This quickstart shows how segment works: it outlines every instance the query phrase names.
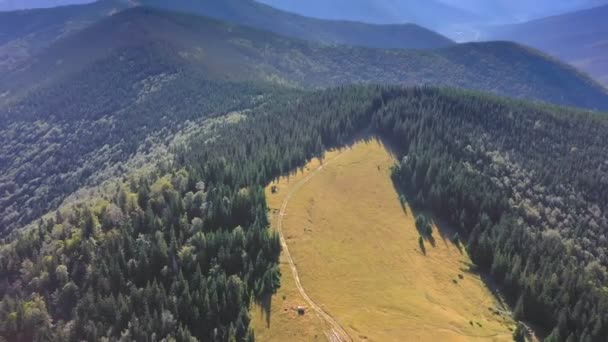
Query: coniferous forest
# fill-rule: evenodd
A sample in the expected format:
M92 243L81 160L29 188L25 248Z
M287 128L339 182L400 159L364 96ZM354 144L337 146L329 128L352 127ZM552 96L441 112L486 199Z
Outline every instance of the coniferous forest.
M331 149L347 147L358 139L379 138L397 158L389 176L401 201L456 229L453 241L465 248L473 263L462 270L487 278L511 308L515 340L526 340L529 329L545 341L608 342L608 116L595 110L608 110L608 90L584 73L546 54L513 42L475 42L458 44L440 34L412 24L378 25L306 18L249 0L103 0L88 4L0 13L0 341L255 341L251 312L255 302L264 307L281 286L281 236L271 228L265 188L277 178L290 174ZM422 214L416 222L420 231L433 233L431 222Z
M212 139L204 134L196 135L174 149L174 162L160 165L144 177L126 179L116 191L103 199L72 206L39 220L33 227L7 237L0 254L1 335L9 341L50 340L163 340L245 341L256 338L249 326L249 310L251 303L275 292L281 282L277 264L281 247L278 235L269 230L263 187L274 178L299 167L328 148L344 146L359 136L377 136L391 143L401 161L393 168L393 183L413 205L428 209L457 227L479 271L491 274L507 295L517 319L534 324L549 341L605 341L608 334L608 242L607 237L608 151L604 146L608 133L606 117L572 109L532 104L475 93L447 89L362 86L311 92L270 92L250 106L241 122L220 127Z

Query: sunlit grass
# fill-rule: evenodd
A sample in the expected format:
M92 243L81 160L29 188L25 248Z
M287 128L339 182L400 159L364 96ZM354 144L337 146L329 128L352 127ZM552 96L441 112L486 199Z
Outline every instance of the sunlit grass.
M511 340L511 319L493 313L498 304L479 276L468 272L469 257L450 241L453 233L443 226L441 231L433 224L434 246L426 239L424 254L420 247L419 233L415 225L416 214L406 205L402 207L390 178L390 168L394 163L394 158L381 142L372 140L365 142L358 142L348 149L328 153L322 170L296 193L289 202L283 224L283 230L306 292L344 327L354 340L396 341L415 340L443 341L498 340ZM296 336L301 340L324 339L322 322L311 312L301 318L294 310L298 305L305 305L296 290L289 268L283 267L282 288L271 302L270 328L263 324L259 314L259 309L255 310L253 325L260 340L281 340ZM275 195L267 188L268 201L274 220L286 193L302 176L302 172L282 178L276 184L278 191ZM319 166L319 161L312 161L303 172L307 173Z

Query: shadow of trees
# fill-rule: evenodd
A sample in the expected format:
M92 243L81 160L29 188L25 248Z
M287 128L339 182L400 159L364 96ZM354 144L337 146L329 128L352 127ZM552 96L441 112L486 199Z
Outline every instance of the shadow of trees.
M420 236L418 241L420 250L425 256L427 253L425 242L427 242L434 248L436 247L437 239L434 234L435 232L446 246L451 245L457 248L460 253L464 254L464 248L458 231L442 220L421 208L414 205L409 199L409 194L398 186L393 179L393 185L398 195L398 199L404 214L408 216L411 214L415 219L415 226Z
M271 323L271 317L272 299L273 295L266 295L260 299L256 299L256 304L258 304L263 318L266 323L267 328L269 328Z

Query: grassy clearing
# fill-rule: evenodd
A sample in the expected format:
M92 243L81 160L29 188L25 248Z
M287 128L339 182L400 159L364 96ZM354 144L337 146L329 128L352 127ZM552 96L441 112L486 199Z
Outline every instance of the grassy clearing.
M450 242L451 232L433 225L434 246L425 241L425 255L419 246L419 234L415 225L415 215L410 208L402 208L390 178L390 168L394 163L394 158L380 142L373 140L354 144L351 148L328 153L322 170L293 196L287 207L287 214L283 220L283 229L303 285L308 295L343 326L354 340L391 341L418 340L438 341L511 340L512 319L493 313L499 305L478 276L468 272L469 257ZM305 304L297 292L288 267L284 267L282 281L283 287L273 299L269 326L262 320L258 309L254 312L253 325L260 340L306 340L325 339L322 323L313 313L299 317L293 308ZM279 193L272 194L270 185L266 191L274 221L286 193L301 177L317 167L319 162L314 160L302 172L280 179L276 184Z
M306 307L306 302L300 295L297 289L285 256L282 254L280 259L281 281L281 286L276 295L273 296L270 302L263 305L254 304L252 312L252 323L257 341L325 341L325 323L315 314L308 312L303 316L298 315L297 310L299 306ZM312 160L303 170L281 179L281 191L275 194L272 193L270 184L266 189L266 195L269 208L271 225L275 228L280 208L285 198L289 184L296 183L320 165L318 160ZM330 152L328 157L332 157L335 153ZM269 315L264 307L270 308Z

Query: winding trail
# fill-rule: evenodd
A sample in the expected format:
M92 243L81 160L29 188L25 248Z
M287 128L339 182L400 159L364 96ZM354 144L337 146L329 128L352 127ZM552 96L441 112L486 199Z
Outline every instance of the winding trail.
M284 255L287 259L298 291L308 304L317 314L321 318L329 325L331 330L326 334L330 342L353 342L349 335L341 325L330 315L325 311L310 298L305 291L301 283L296 266L289 251L287 243L283 233L283 218L285 215L286 209L290 199L294 195L319 172L328 164L342 155L342 153L324 164L322 164L302 179L297 182L293 188L289 191L284 200L280 209L277 227L279 233Z

